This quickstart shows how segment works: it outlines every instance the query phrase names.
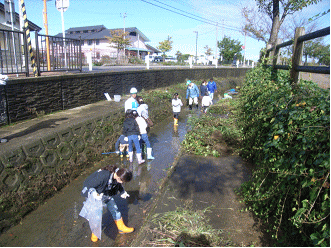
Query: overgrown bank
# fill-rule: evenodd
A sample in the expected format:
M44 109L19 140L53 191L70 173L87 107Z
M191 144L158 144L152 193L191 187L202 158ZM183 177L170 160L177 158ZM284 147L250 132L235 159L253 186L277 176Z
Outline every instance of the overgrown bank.
M329 228L330 218L330 203L329 180L330 158L330 103L329 90L321 89L314 82L302 81L294 88L287 72L280 72L275 75L268 69L258 67L247 74L246 81L237 100L222 100L212 107L209 115L204 115L199 118L191 118L192 130L188 132L182 146L187 152L204 156L220 156L233 153L237 153L254 164L255 169L251 180L243 184L239 192L247 207L256 216L265 222L268 227L267 231L276 241L279 246L330 246Z
M329 90L322 89L312 82L302 81L296 87L291 85L291 81L287 72L279 72L274 76L269 69L259 67L247 74L246 83L242 89L240 105L240 124L243 134L243 144L241 155L253 162L257 167L251 180L241 187L241 194L251 210L260 218L265 220L269 225L269 231L281 246L330 246L329 226L330 220L330 200L329 181L330 159L330 99Z

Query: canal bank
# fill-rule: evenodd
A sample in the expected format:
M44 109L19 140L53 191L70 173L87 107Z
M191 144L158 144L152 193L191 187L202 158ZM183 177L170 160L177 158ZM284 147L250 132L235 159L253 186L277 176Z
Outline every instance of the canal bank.
M157 122L149 134L156 159L141 165L136 163L131 164L114 155L103 156L101 161L93 163L86 169L66 187L57 192L54 197L49 199L35 211L25 217L16 225L0 236L0 246L90 246L94 245L101 246L128 246L140 237L141 233L140 229L145 220L146 216L154 211L158 191L162 186L166 187L167 183L162 180L172 175L167 172L176 164L180 144L183 139L188 128L186 124L188 112L185 107L181 113L178 127L174 129L172 115ZM125 167L133 170L134 180L126 185L126 189L131 196L127 201L116 197L126 223L137 228L134 233L126 235L118 235L117 230L108 212L105 211L103 227L103 239L96 244L90 242L90 232L87 221L78 216L83 200L80 194L81 186L86 177L97 169L102 167L112 162L120 167ZM78 108L65 113L58 113L44 117L48 119L41 118L29 126L27 122L18 126L12 136L17 138L10 139L8 144L12 145L13 141L18 142L24 138L40 135L39 131L46 132L74 123L75 119L89 118L93 115L123 107L124 99L119 103L103 101L99 103ZM53 125L41 127L39 123L52 123ZM190 115L200 113L196 110L193 114L191 111ZM188 169L191 164L187 164Z

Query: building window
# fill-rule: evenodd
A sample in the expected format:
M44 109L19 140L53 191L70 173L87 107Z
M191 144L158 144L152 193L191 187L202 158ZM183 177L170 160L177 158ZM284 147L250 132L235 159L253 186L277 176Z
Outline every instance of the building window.
M80 33L80 31L76 31L75 33Z
M96 45L99 45L100 41L100 40L97 39L96 41Z
M84 30L83 33L88 33L88 30Z
M92 45L92 40L88 40L87 43L88 45Z
M137 35L136 32L130 32L129 35L132 36L136 36Z

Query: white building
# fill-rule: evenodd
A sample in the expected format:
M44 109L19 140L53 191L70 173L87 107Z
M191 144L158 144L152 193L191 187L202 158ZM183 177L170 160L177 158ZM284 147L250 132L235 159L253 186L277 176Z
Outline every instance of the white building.
M98 25L96 26L91 26L71 28L65 31L65 37L75 39L81 39L83 43L82 46L82 52L85 56L88 52L92 52L92 60L95 61L101 60L102 56L109 56L112 58L116 58L118 53L117 49L111 46L108 39L105 37L111 37L111 31L119 30L123 30L123 28L115 29L108 29L103 25ZM129 33L127 34L130 41L130 45L125 49L125 54L128 56L138 56L143 59L149 51L150 54L159 53L161 52L157 49L145 43L150 41L142 32L135 27L125 28L125 32ZM62 32L55 36L62 37Z

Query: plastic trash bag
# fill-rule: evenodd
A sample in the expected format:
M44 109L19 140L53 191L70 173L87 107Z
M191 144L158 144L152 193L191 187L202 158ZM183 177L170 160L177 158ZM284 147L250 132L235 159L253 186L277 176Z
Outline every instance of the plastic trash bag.
M96 199L92 196L92 192L96 190L92 190L90 189L88 193L88 198L84 201L82 211L78 214L82 217L88 220L89 221L89 225L92 232L94 234L101 240L102 215L103 209L104 204L102 200L98 200Z

